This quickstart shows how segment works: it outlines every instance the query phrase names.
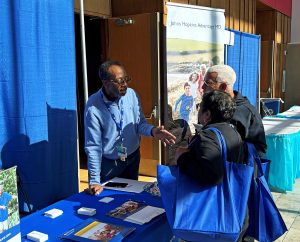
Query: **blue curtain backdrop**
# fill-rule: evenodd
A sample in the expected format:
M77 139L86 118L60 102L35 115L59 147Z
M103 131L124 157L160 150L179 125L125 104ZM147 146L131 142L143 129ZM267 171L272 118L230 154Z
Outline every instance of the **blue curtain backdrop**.
M21 192L21 187L27 196L29 203L33 209L39 209L78 191L76 139L76 86L75 63L74 16L73 0L0 0L0 140L0 146L1 152L0 169L18 165L17 171L20 177L19 198L21 211L28 209L24 202L25 196Z
M237 80L234 86L234 89L242 93L243 96L247 96L252 105L257 106L258 102L259 94L259 82L260 60L260 43L261 41L260 36L232 30L228 30L235 33L234 40L234 46L227 46L227 64L231 66L235 71L237 75Z

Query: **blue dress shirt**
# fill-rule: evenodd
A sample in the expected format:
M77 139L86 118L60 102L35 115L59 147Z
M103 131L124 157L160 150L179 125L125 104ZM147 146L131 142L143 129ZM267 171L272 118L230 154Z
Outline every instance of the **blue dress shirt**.
M180 119L182 119L188 122L189 120L189 118L190 112L193 106L193 100L194 102L193 96L187 96L184 94L176 101L174 111L176 111L179 104L181 101L180 112Z
M140 145L140 135L151 136L151 131L154 126L147 123L143 114L140 101L138 96L133 89L127 88L126 95L113 102L108 100L101 89L96 93L89 97L88 101L85 108L85 151L88 157L89 181L90 184L100 184L100 177L102 156L103 157L114 160L119 159L116 147L122 144L127 148L127 155L129 155L138 149ZM122 132L119 131L116 122L120 123L121 118L123 119ZM121 109L123 105L123 115L121 115ZM115 116L115 122L113 119Z

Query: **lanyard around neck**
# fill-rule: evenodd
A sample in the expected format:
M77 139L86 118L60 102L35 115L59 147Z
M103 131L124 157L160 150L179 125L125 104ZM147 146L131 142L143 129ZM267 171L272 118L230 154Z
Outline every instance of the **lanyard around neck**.
M122 134L123 122L124 111L123 106L123 101L121 98L120 102L120 106L118 105L120 112L120 122L117 122L115 114L113 113L111 109L109 104L105 102L103 93L101 91L101 96L104 103L111 116L117 127L118 132L119 130L120 135Z

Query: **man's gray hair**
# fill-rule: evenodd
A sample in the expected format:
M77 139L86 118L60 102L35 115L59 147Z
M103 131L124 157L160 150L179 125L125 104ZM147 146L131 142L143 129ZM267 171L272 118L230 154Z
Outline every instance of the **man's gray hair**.
M208 69L206 73L212 73L214 72L218 74L216 81L220 83L226 83L232 87L233 89L233 86L236 80L236 74L232 67L231 67L227 65L214 65Z

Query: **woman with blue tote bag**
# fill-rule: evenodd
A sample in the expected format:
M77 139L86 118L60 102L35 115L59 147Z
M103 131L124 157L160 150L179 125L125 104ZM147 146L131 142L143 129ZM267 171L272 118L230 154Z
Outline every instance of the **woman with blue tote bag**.
M202 130L194 136L187 148L178 148L176 153L177 165L172 167L162 166L158 166L158 182L169 223L175 235L180 238L189 241L239 241L248 226L244 225L251 180L253 173L253 158L247 151L247 144L243 142L239 134L229 122L232 117L235 110L235 102L228 94L218 91L212 91L204 95L199 112L198 119L203 126Z

